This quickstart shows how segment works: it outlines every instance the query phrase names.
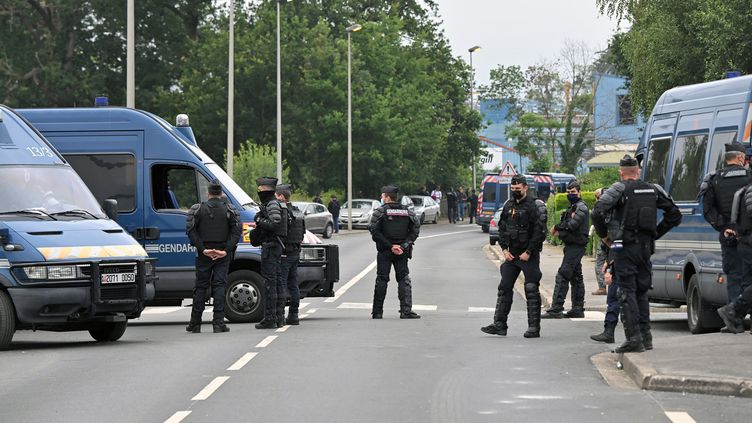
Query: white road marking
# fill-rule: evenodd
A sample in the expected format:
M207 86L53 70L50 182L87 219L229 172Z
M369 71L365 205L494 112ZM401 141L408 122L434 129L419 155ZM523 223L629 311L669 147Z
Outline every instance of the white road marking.
M583 318L572 318L569 320L574 321L603 321L605 317L605 313L598 311L585 311L585 317Z
M313 308L313 309L308 310L307 313L308 315L316 313L318 309Z
M256 345L256 348L264 348L266 347L274 341L277 337L278 336L271 335L273 336L268 336Z
M173 307L147 307L143 310L141 314L143 315L148 314L165 314L175 312L180 310L184 308L183 307L177 306Z
M310 316L308 315L310 314L305 313L300 315L299 314L299 319L304 319Z
M471 232L477 232L478 228L475 229L467 230L452 232L438 234L426 236L421 236L418 238L419 240L424 239L454 235L466 233Z
M257 354L256 352L250 352L245 354L231 366L226 370L230 371L234 371L242 369L245 365L253 359Z
M277 329L275 332L281 333L287 331L290 326L288 325L286 325L282 327Z
M335 292L335 296L326 299L323 301L329 303L337 301L338 299L360 280L373 270L376 266L376 260L375 260L366 267L366 268L349 281Z
M665 413L668 418L674 423L697 423L688 413L684 412L672 412L666 411Z
M203 389L195 396L192 399L192 401L206 400L226 381L231 377L228 376L221 376L217 377L213 380Z
M550 400L565 399L565 397L561 396L536 395L519 395L519 396L514 397L519 399L536 400Z
M189 415L190 415L192 411L187 410L185 411L178 411L174 413L171 417L167 419L164 423L179 423Z
M412 306L412 310L425 311L437 311L438 307L437 305L427 305L413 304Z
M306 302L301 302L299 306L299 310L301 310L305 308L311 304L312 303Z
M495 308L491 307L468 307L468 312L481 313L495 312Z
M368 303L355 303L345 302L340 304L337 308L340 309L370 309L372 308L372 304Z

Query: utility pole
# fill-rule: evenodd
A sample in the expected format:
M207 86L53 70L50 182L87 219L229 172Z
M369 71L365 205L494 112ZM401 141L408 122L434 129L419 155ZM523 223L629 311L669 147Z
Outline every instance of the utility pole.
M228 72L228 102L227 106L228 110L227 131L227 174L231 177L233 176L234 142L234 0L230 0L229 27Z
M126 59L127 63L126 68L126 106L129 108L135 108L135 33L135 11L134 0L127 0L127 55Z

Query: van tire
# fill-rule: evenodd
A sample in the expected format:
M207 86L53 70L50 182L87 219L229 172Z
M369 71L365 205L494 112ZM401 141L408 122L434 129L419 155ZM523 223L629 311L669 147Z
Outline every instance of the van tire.
M10 345L15 331L16 321L15 310L12 301L5 291L0 290L0 351L5 350Z
M322 236L326 239L330 239L332 237L333 231L333 226L331 223L327 223Z
M242 323L257 322L262 319L264 310L265 290L265 280L257 273L246 269L233 271L228 277L226 294L225 315L228 320L234 323Z
M98 323L89 330L90 335L98 342L113 342L119 340L125 332L127 327L127 319L126 321L114 322Z
M687 320L689 329L692 334L700 334L715 330L723 326L722 321L716 312L716 308L702 299L699 287L699 275L693 274L689 281L687 291Z

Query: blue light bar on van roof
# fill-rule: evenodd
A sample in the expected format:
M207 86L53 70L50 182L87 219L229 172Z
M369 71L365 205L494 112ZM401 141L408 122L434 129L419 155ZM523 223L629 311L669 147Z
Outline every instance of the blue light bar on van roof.
M727 79L741 76L741 72L739 71L727 71L726 73L725 71L724 77Z
M96 98L95 96L94 106L97 107L104 107L109 106L109 100L107 96L97 96Z

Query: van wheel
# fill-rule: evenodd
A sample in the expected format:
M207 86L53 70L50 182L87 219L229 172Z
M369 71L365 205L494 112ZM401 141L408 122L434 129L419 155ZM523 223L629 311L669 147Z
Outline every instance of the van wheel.
M327 239L331 238L331 237L333 233L333 225L331 224L327 224L327 226L326 226L323 234L323 238Z
M15 330L16 322L15 311L11 300L7 293L1 290L0 291L0 350L5 350L11 343Z
M690 332L693 334L699 334L708 332L717 329L723 325L722 321L716 312L716 308L702 299L699 287L699 278L697 274L693 274L690 279L687 291L687 319Z
M483 233L488 233L489 231L489 225L482 225L481 228Z
M228 278L228 288L226 292L226 297L225 314L228 320L235 323L241 323L256 322L260 321L263 316L263 304L265 296L264 291L265 281L258 273L248 270L238 270L231 273Z
M97 324L90 329L89 330L90 335L98 342L113 342L119 340L123 335L127 327L127 321L120 322L109 322Z

